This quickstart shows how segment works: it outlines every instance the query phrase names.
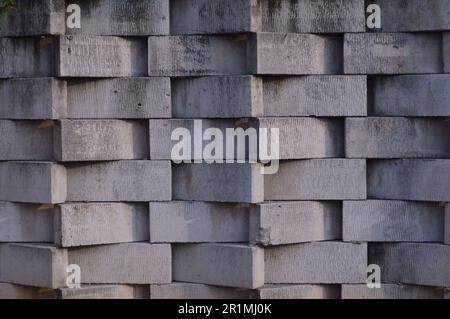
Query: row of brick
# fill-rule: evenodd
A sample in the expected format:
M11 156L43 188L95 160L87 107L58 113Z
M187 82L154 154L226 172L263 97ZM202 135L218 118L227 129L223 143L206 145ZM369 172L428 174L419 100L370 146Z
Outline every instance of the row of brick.
M0 80L0 119L57 119L61 118L108 119L189 118L292 117L312 116L329 117L397 116L411 116L446 117L450 116L448 91L450 87L450 75L405 75L403 76L380 76L367 79L367 76L334 76L280 77L227 76L188 78L166 78L162 77L111 79L84 79L68 80L49 78L21 79Z
M186 1L182 0L147 0L130 1L106 0L96 3L85 0L66 1L62 0L46 0L37 2L32 0L16 0L16 9L10 11L0 25L1 29L0 36L17 36L71 34L134 36L180 34L235 33L248 32L319 33L336 33L374 31L392 32L433 31L450 30L450 21L448 8L450 4L449 0L434 0L430 1L410 0L406 3L401 0L322 0L317 1L303 0L197 0ZM378 29L366 29L366 9L369 4L377 4L380 8L380 18L382 22ZM81 29L66 27L66 19L76 12L70 4L80 6Z
M449 52L450 48L450 33L410 33L382 33L378 34L366 33L345 34L344 38L333 35L264 33L242 35L156 36L145 38L130 38L99 36L74 36L7 38L0 38L0 54L5 62L0 67L0 78L27 77L94 77L169 76L173 77L211 75L305 75L328 74L437 74L450 72Z
M215 286L202 284L184 283L175 282L171 284L159 285L91 285L76 289L63 288L57 289L43 289L13 284L0 283L0 298L35 299L156 299L178 299L182 300L191 299L340 299L450 299L450 290L422 286L394 284L382 284L380 289L369 289L365 284L337 285L310 285L306 284L296 285L266 285L258 289L253 290Z
M421 201L450 201L448 190L449 186L450 160L376 160L367 162L362 159L319 159L309 160L281 161L277 175L261 175L261 164L184 164L171 166L170 161L153 161L143 160L61 165L50 162L0 162L1 185L0 190L0 200L30 203L61 203L67 201L120 201L135 202L150 201L187 200L247 203L259 203L266 200L359 200L368 198L375 199L391 199Z
M343 205L339 202L300 201L296 202L270 202L254 205L179 201L142 203L65 203L54 206L46 205L0 202L0 218L5 221L0 225L0 242L30 242L53 243L59 247L72 247L134 242L169 243L242 243L249 242L254 245L267 246L323 241L342 240L346 242L421 242L450 244L450 207L437 203L415 202L388 200L364 200L362 201L344 201Z
M440 287L450 287L450 270L448 269L450 245L418 243L381 243L377 244L351 243L329 241L260 248L241 244L175 244L126 243L118 244L66 249L40 244L0 244L0 281L30 286L50 288L62 288L66 286L66 269L69 264L78 264L82 270L81 283L88 284L168 284L173 281L205 284L218 286L253 289L262 287L266 284L366 284L367 264L377 264L383 269L381 281L385 283L396 283Z

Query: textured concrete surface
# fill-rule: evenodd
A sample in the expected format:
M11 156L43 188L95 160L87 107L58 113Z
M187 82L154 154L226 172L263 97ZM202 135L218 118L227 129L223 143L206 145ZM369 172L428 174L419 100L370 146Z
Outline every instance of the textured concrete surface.
M450 0L72 0L17 0L0 18L0 298L37 299L306 299L436 299L449 298L450 225ZM279 162L271 162L271 173L254 153L264 150L264 135L249 139L245 150L228 142L213 143L222 132L240 127L255 132L261 129L279 129ZM175 128L185 128L191 134L191 153L182 164L172 158ZM381 289L369 289L366 285L369 264L381 266ZM368 4L380 5L380 28L371 28L372 8ZM81 288L68 287L77 275L79 265ZM80 8L80 28L74 25ZM268 142L277 133L269 131ZM228 152L230 161L221 162ZM222 153L215 145L226 147Z

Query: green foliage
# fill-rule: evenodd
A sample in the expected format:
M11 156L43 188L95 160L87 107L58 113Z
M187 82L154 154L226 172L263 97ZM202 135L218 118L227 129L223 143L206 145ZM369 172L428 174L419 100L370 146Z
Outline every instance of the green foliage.
M1 4L0 5L0 17L1 17L6 13L8 9L13 8L15 8L15 5L14 0L3 0Z

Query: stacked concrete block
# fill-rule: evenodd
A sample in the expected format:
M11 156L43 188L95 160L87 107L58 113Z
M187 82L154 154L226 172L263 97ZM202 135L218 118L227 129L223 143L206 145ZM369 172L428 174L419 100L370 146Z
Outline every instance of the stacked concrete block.
M71 0L18 0L0 21L0 180L0 298L98 299L265 299L448 298L450 245L450 74L450 1L352 0ZM367 4L377 4L381 9L381 28L369 29ZM379 266L381 279L379 289L367 285L373 266ZM267 164L267 154L279 155Z
M150 160L149 137L149 118L171 118L171 87L169 77L148 77L148 36L169 35L169 0L125 1L107 0L95 2L81 0L69 3L63 0L18 0L0 21L0 54L2 61L0 68L0 200L1 229L0 268L1 296L15 298L50 298L55 299L100 298L149 298L150 284L171 284L172 272L172 257L170 244L150 244L149 201L170 201L172 197L171 163L168 159L161 161ZM77 12L81 13L79 26L72 20ZM70 284L71 274L77 281L74 289Z

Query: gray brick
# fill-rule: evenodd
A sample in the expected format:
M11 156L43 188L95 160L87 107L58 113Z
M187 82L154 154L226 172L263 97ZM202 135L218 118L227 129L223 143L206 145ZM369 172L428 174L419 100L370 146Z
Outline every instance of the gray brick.
M177 200L188 200L209 201L239 203L256 203L264 201L264 184L263 175L260 174L261 166L258 164L236 164L188 164L174 165L172 171L174 183L173 186L173 198Z
M57 249L52 246L41 244L0 244L0 281L5 282L37 287L54 288L64 287L66 284L66 269L68 265L68 257L66 249Z
M63 118L67 116L67 108L66 99L67 91L66 82L52 78L36 78L32 79L16 79L0 80L0 99L2 103L0 106L0 118L5 119L50 119Z
M54 211L51 205L39 205L4 202L0 202L0 220L2 221L0 224L0 242L30 242L53 243L53 219Z
M432 75L417 75L389 76L375 77L371 82L373 101L371 113L376 116L450 116L450 96L448 92L450 91L450 75L440 74Z
M0 150L1 148L0 160L52 160L53 156L53 122L49 121L22 121L0 120Z
M61 77L92 77L96 78L109 77L118 77L143 76L147 75L146 48L145 40L137 38L129 38L106 36L94 36L73 35L69 36L59 36L56 55L58 63L57 68L57 75Z
M342 221L341 208L338 203L328 202L277 202L254 205L251 209L250 222L250 242L254 244L267 246L306 242L317 241L336 240L342 238Z
M377 29L377 31L388 32L401 32L424 31L433 31L450 30L450 1L446 0L429 0L425 1L421 0L410 0L406 1L398 0L374 0L370 3L378 4L381 8L382 20L381 29Z
M172 202L150 203L150 241L155 243L159 242L174 243L227 242L248 242L249 234L248 235L249 222L248 218L249 210L249 205L225 204L215 203L174 201Z
M251 294L254 299L340 299L340 291L339 286L331 285L267 285L263 287L258 289Z
M178 118L231 118L254 117L263 116L263 102L262 98L263 86L263 82L260 78L249 76L211 76L213 77L183 78L178 78L172 79L173 105L173 117Z
M179 283L175 282L167 285L151 285L150 292L150 299L173 299L177 300L202 299L248 299L250 291L246 289L222 287L201 284L183 283Z
M55 129L54 142L54 154L56 159L63 162L78 161L122 160L141 159L145 159L149 157L147 121L96 120L62 120L57 122Z
M27 286L13 284L7 283L0 283L0 298L3 299L37 299L39 294L39 292L38 294L39 288Z
M16 9L10 9L0 21L0 36L31 36L57 34L63 34L65 30L65 0L42 0L38 1L32 0L14 0Z
M399 283L439 287L450 287L450 269L448 266L450 262L450 246L439 244L411 243L387 243L383 244L378 244L370 246L369 253L369 264L378 264L381 268L381 280L385 283Z
M72 80L68 81L67 100L68 118L118 118L122 119L155 118L167 118L171 116L171 99L170 78L135 78L95 79L97 80Z
M378 199L392 199L422 201L450 201L450 160L378 160L369 163L368 168L368 194L369 198Z
M41 203L50 204L61 203L66 200L66 191L67 187L66 170L64 166L48 162L0 162L0 200L7 201L15 201L29 203Z
M322 243L310 243L282 246L269 248L265 248L265 283L288 284L329 284L352 283L362 283L366 281L367 253L367 244L357 244L337 242L324 242Z
M336 0L332 1L326 0L314 1L302 0L298 1L286 0L277 1L267 0L195 0L188 3L182 0L172 1L171 30L176 34L232 33L261 31L268 32L295 33L323 33L346 32L363 32L365 24L364 9L364 0Z
M350 118L346 119L346 132L345 136L346 154L346 158L450 158L450 127L449 123L442 119L393 118L382 117L372 118Z
M450 245L450 204L447 204L445 210L445 222L444 238L444 243Z
M51 37L24 37L22 38L0 38L0 59L2 62L0 65L0 78L34 77L49 77L54 75L55 62L53 58L53 52L55 44L55 39Z
M369 289L365 283L361 285L342 285L342 299L442 299L443 291L439 289L427 287L407 285L387 284L382 284L380 289Z
M149 241L149 232L148 223L149 221L147 205L143 204L109 203L71 203L69 204L60 204L55 210L54 225L55 231L54 236L54 240L57 245L61 247L69 247L93 245L119 243Z
M302 160L281 162L278 173L273 175L266 175L264 183L265 191L265 200L331 200L354 199L366 199L366 165L365 160L337 159L320 159L318 160Z
M440 34L386 33L361 33L351 34L345 34L344 45L344 70L345 74L398 74L431 73L442 73L442 40Z
M166 201L171 200L171 163L168 161L117 161L113 162L77 164L67 165L68 192L67 201L97 201L101 202L110 201L114 202L119 201L137 202L154 201Z
M261 287L264 283L264 251L260 248L234 244L182 244L173 246L173 277L174 281L208 284L227 287L235 287L251 289ZM239 264L239 271L235 268Z
M318 76L313 75L304 77L264 78L263 85L264 116L325 116L329 117L344 116L367 116L367 82L365 76L342 76L338 75L330 76Z
M340 62L341 50L341 40L337 37L306 34L257 33L249 35L229 35L149 37L149 58L148 63L150 76L187 76L220 75L267 74L335 74L340 72L342 67ZM314 62L308 57L315 55Z
M81 272L81 282L87 284L163 284L171 282L171 254L170 245L162 244L157 245L146 243L125 243L123 244L105 245L82 248L78 248L69 250L69 260L70 264L76 264L80 266Z
M380 242L442 242L444 237L442 225L444 221L444 216L443 207L437 204L429 203L394 201L386 201L369 200L365 201L344 201L343 208L343 237L344 241Z
M78 4L81 9L81 19L82 27L79 29L66 29L67 34L111 35L122 36L142 36L154 34L157 35L164 35L169 34L169 0L104 0L100 1L80 0L74 0L69 4Z

